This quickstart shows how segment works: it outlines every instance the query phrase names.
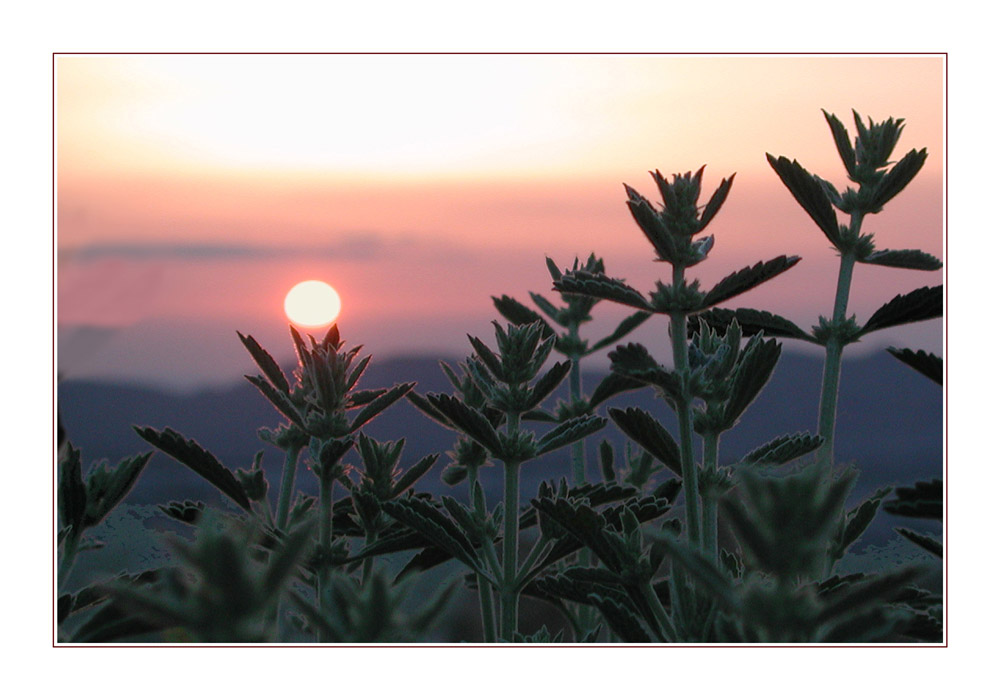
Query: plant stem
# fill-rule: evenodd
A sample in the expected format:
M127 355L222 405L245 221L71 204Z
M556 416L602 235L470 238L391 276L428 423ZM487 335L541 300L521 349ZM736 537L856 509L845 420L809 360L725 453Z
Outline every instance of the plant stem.
M326 610L326 596L328 584L330 563L329 559L332 536L332 496L334 481L332 477L325 474L320 479L320 514L319 537L321 556L317 573L317 600L320 613L325 616ZM331 641L321 629L318 634L318 642L324 642Z
M693 424L691 410L691 398L686 379L688 372L688 353L686 333L687 314L682 311L672 311L670 315L669 333L671 338L675 371L682 377L682 392L676 408L679 422L681 460L688 540L697 547L700 543L699 526L699 504L698 477L693 454ZM684 267L676 264L673 269L673 288L678 291L684 283Z
M519 495L519 461L504 461L505 480L504 491L504 534L502 546L502 563L503 567L502 588L500 592L501 626L500 633L503 640L508 642L513 641L513 635L517 628L518 591L515 585L517 576ZM512 436L518 434L520 415L512 411L507 414L507 435Z
M718 561L718 499L715 493L710 492L703 495L704 502L702 535L703 539L704 550L714 561ZM706 474L714 476L718 469L718 456L720 436L718 432L708 432L703 437L703 469Z
M645 601L652 611L656 620L661 636L665 642L677 641L678 637L675 629L669 618L667 613L654 590L651 581L647 580L640 586L643 597Z
M75 526L72 531L66 536L63 546L63 553L60 559L58 568L57 591L62 589L68 579L74 565L79 545L80 539L75 531Z
M285 461L283 468L279 493L276 527L280 530L284 530L287 525L290 509L291 500L299 455L302 449L302 445L294 445L286 448Z
M586 484L586 461L585 440L580 440L571 444L571 455L574 485L579 486ZM579 356L573 355L569 357L571 364L569 376L569 387L571 404L575 404L582 397L582 380ZM578 340L578 323L571 321L568 330L572 345Z
M819 435L825 439L819 450L818 457L819 462L832 467L834 459L834 441L839 384L844 344L842 337L835 331L827 341L820 401L820 413L818 427ZM842 253L832 323L834 329L840 328L845 320L855 259L852 253Z
M496 633L494 604L490 585L482 574L477 573L477 587L479 596L484 643L493 643L497 642ZM470 493L470 502L474 502L474 496L478 478L478 467L470 466L467 469ZM493 549L493 543L486 542L485 547Z

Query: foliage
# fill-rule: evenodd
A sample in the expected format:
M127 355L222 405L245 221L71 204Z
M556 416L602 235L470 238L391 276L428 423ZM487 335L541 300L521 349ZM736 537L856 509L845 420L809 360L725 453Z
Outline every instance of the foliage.
M861 574L842 565L880 509L895 516L939 520L944 516L941 480L879 489L849 507L858 470L836 466L833 449L842 348L882 329L939 317L944 303L940 285L895 296L861 325L846 310L855 263L936 271L941 261L918 250L878 250L861 222L882 210L918 174L928 154L914 150L891 162L903 121L865 122L854 113L855 141L834 115L823 112L851 184L842 191L789 158L766 156L778 177L841 257L834 311L808 331L769 311L720 306L792 269L799 256L784 255L750 264L703 288L688 272L708 257L716 238L705 232L726 202L736 180L729 175L701 202L704 168L670 177L651 172L662 206L626 185L627 208L669 275L647 294L608 273L595 254L564 269L545 259L559 302L530 292L537 311L506 295L492 298L506 325L494 321L492 341L469 335L470 353L456 368L442 362L452 393L417 393L412 382L374 390L358 388L372 357L344 344L336 324L320 340L290 328L298 366L290 378L252 335L237 334L260 371L246 378L276 410L280 423L257 434L285 454L280 481L272 490L258 454L247 468L231 469L196 441L167 427L135 426L137 435L218 490L223 507L187 500L160 504L159 513L182 531L170 540L172 555L149 569L70 586L72 564L101 543L83 536L123 501L153 453L88 469L59 426L57 618L60 642L402 643L441 640L440 621L463 583L477 599L483 640L488 643L760 643L939 642L942 638L943 600L925 587L934 570L907 564ZM734 463L720 461L720 441L753 406L781 358L781 339L811 342L827 351L816 432L771 436ZM364 432L365 427L402 399L456 435L439 475L446 485L467 490L438 496L417 489L438 464L439 454L404 458L406 438L379 442ZM547 454L567 455L565 473L542 480L534 498L522 499L521 473ZM610 398L651 388L678 420L674 434L663 416L633 407L603 408ZM601 300L629 307L611 334L593 341L580 334ZM667 323L667 362L625 336L647 321ZM942 360L923 351L889 348L895 358L941 385ZM582 389L580 361L608 349L609 372L588 396ZM596 468L588 470L586 440L607 427L628 439L622 457L603 439ZM566 619L563 629L524 625L525 600L539 601ZM943 558L943 544L931 535L901 526L906 542ZM318 479L318 498L295 488L302 467ZM502 470L503 493L489 493L483 469Z

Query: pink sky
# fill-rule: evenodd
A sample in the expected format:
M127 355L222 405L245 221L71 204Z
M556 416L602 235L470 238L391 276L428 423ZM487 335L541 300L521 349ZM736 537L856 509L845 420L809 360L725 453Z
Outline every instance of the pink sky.
M549 291L544 255L565 266L593 251L605 258L609 272L646 291L670 269L650 262L654 254L625 208L622 181L658 200L647 170L686 171L706 165L706 189L736 171L736 183L724 209L707 231L717 237L711 258L691 272L709 286L739 267L784 253L804 256L798 267L734 302L780 313L807 327L830 310L837 264L829 245L766 164L765 152L789 156L841 187L847 183L820 109L836 112L852 130L851 107L877 120L903 116L907 124L896 153L927 146L928 162L914 184L865 224L880 248L918 248L943 257L943 57L773 56L63 56L57 60L58 292L61 367L67 376L136 379L182 387L233 381L249 368L234 331L251 332L281 357L290 356L282 304L285 292L300 279L321 278L336 286L345 304L339 321L348 341L383 355L409 352L455 357L468 352L464 333L487 334L494 314L489 296ZM893 295L942 281L942 275L861 266L855 276L851 308L862 321ZM872 348L899 342L941 352L940 323L927 323L869 337ZM608 304L598 307L598 329L609 329L628 311ZM648 326L637 339L655 344L665 338L665 325ZM101 332L72 330L95 325Z

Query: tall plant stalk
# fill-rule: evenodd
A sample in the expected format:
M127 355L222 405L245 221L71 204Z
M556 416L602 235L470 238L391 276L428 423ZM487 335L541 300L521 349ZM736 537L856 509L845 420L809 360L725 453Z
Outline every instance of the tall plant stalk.
M500 634L504 640L511 641L516 630L519 592L516 587L519 531L518 523L519 505L519 474L521 464L519 460L504 460L504 534L502 544L502 560L503 572L500 595ZM507 416L507 436L512 439L520 432L520 417L516 411L510 411Z

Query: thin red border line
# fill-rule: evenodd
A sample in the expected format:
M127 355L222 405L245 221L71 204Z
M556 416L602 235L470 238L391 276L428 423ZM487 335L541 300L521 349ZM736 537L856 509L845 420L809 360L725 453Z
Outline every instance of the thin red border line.
M944 132L945 154L944 183L945 216L943 221L945 258L944 281L947 288L948 232L948 63L948 51L942 52L821 52L806 53L794 52L755 53L733 52L702 53L694 52L52 52L52 250L53 290L52 311L53 333L52 345L53 401L51 423L54 436L57 430L56 423L56 275L56 58L60 56L87 55L538 55L542 56L559 55L708 56L938 56L944 59ZM948 529L945 521L944 538L945 551L944 564L944 644L884 645L693 645L636 645L642 648L937 648L948 648L948 598L949 592ZM337 645L333 648L501 648L536 648L540 645L516 645L511 646L458 644L454 645ZM329 648L325 645L176 645L154 644L149 648ZM55 569L57 556L54 550L52 561L52 610L53 648L92 648L96 645L58 644L56 629L57 597ZM948 306L946 298L944 325L944 366L945 370L944 415L944 439L948 433L948 401L947 390L948 362ZM569 644L565 645L541 645L547 648L630 648L634 645L598 645ZM946 513L948 509L948 453L944 451L944 498ZM98 645L103 648L148 648L143 645ZM52 504L56 502L56 468L52 471ZM52 513L52 543L56 538L56 513ZM53 444L54 464L58 456L54 440Z

